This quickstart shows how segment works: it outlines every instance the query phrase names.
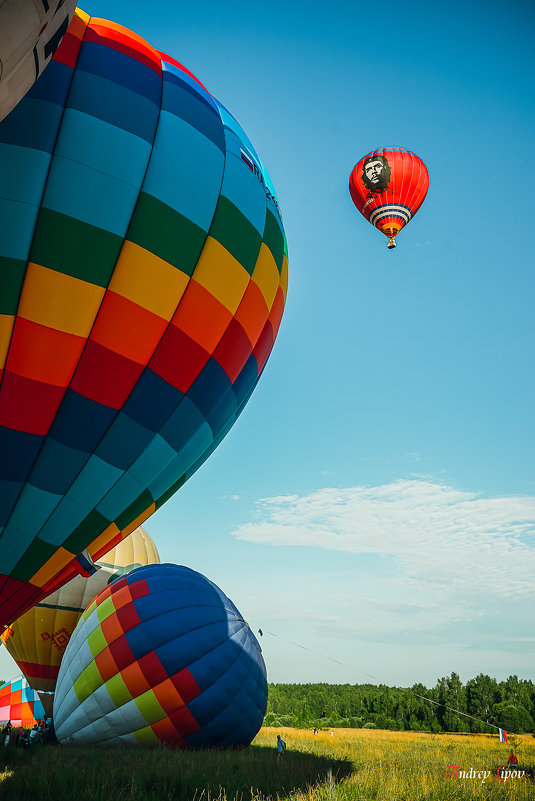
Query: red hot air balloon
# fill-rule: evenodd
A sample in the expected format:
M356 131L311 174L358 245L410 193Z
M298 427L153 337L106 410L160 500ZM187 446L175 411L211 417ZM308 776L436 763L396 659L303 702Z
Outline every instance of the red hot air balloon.
M349 189L353 202L362 215L389 238L387 247L391 249L396 247L395 237L417 212L426 196L429 184L428 172L425 164L416 154L403 148L394 147L376 149L361 158L350 174Z

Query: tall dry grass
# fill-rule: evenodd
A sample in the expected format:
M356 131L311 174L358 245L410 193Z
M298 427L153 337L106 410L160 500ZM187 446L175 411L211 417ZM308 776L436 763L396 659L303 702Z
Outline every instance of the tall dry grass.
M528 735L523 739L518 738L508 745L499 743L497 736L477 735L434 734L356 729L335 729L332 737L328 731L315 735L311 732L294 729L262 729L255 741L256 745L272 742L277 733L281 733L289 748L346 759L352 766L350 775L335 784L325 780L316 786L295 792L287 797L293 801L321 801L325 799L373 801L471 801L475 799L507 799L511 801L535 801L535 739ZM519 759L519 768L527 773L523 778L508 778L504 781L494 778L497 768L507 762L512 745ZM451 765L458 765L458 776L446 777ZM471 778L461 778L461 771L465 771ZM475 772L491 775L474 777Z
M64 746L32 746L27 752L17 748L0 746L0 801L226 801L358 801L471 801L475 799L517 801L535 801L535 739L519 741L517 748L521 769L531 770L531 776L502 782L489 776L485 781L475 778L444 778L449 764L464 770L493 771L506 761L510 749L492 737L481 735L462 736L368 730L340 729L315 735L310 730L263 728L251 747L241 751L180 752L165 748L144 749ZM288 746L287 754L278 759L275 746L277 733L281 733Z

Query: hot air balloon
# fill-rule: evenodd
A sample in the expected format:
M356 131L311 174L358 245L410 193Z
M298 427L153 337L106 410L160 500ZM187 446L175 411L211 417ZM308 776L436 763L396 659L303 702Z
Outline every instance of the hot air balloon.
M43 719L47 714L40 697L38 693L31 688L23 676L19 676L10 682L0 686L0 724L4 724L11 720L12 725L28 727L33 726L37 720Z
M388 249L396 248L395 237L417 212L426 196L429 184L428 171L423 161L411 151L396 147L375 149L360 160L351 172L349 186L351 197L359 212L372 224L388 237Z
M112 581L138 567L148 564L159 563L159 555L152 540L143 528L139 528L96 562L99 569L88 577L77 576L26 612L14 623L4 631L0 638L26 678L31 688L44 691L54 691L61 661L67 644L84 610L97 594Z
M123 27L76 11L65 37L43 75L0 126L0 588L0 623L8 624L84 566L83 549L94 559L145 521L196 471L233 425L255 387L272 348L283 310L287 284L286 242L276 196L266 170L239 124L187 69Z
M104 589L85 611L68 645L60 669L54 702L54 721L56 734L60 742L115 744L154 744L165 742L179 747L244 746L249 744L261 727L267 704L267 683L265 667L258 642L238 610L217 586L199 573L182 566L163 564L138 568Z
M0 121L9 113L32 86L52 57L67 29L76 7L76 0L4 0L0 4Z

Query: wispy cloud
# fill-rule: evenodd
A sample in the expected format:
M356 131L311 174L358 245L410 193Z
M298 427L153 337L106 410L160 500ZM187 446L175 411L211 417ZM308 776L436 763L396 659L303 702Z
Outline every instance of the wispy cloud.
M509 496L488 498L424 478L401 480L375 487L359 486L345 489L325 488L305 496L291 495L267 498L257 501L255 520L236 529L233 533L238 539L277 546L302 546L342 551L354 554L372 554L393 560L395 568L387 596L395 600L397 589L412 592L413 604L427 597L427 617L430 597L437 611L442 603L449 603L450 621L454 605L461 616L466 599L486 598L489 603L532 598L535 569L535 496ZM478 615L476 604L472 613ZM464 615L471 611L464 607Z

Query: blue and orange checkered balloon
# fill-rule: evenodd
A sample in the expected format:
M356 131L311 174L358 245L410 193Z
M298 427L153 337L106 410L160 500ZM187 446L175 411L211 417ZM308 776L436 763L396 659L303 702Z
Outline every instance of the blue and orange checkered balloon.
M85 548L94 560L137 527L179 489L226 435L251 395L271 351L283 311L287 285L287 246L275 193L260 159L238 123L189 71L127 29L77 11L62 42L40 79L0 126L0 623L8 623L85 566L77 558Z
M169 743L181 748L234 747L249 745L261 726L267 703L267 677L259 644L238 610L217 586L200 574L186 567L164 564L138 568L110 585L88 606L70 640L60 667L54 702L54 726L60 742L146 744Z

